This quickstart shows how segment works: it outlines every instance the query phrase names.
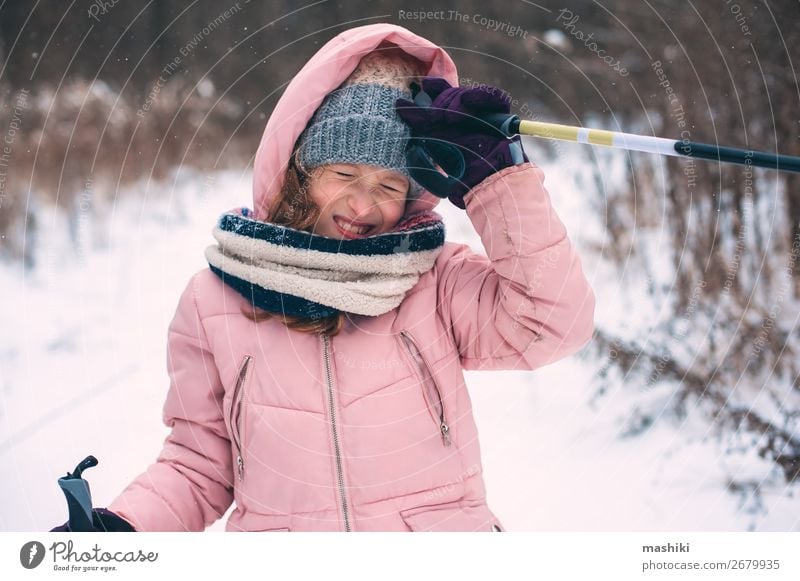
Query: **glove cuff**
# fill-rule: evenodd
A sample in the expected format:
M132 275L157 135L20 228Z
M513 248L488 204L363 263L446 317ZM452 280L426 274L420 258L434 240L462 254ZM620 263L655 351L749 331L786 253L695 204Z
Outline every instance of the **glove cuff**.
M96 508L92 510L93 516L93 525L99 532L136 532L135 528L127 521L113 512L105 508Z

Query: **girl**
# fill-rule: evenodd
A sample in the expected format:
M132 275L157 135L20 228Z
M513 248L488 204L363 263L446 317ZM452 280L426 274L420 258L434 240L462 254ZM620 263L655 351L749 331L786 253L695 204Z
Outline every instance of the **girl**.
M201 531L221 517L235 500L226 531L499 531L505 528L487 506L478 437L462 369L535 369L578 351L593 333L594 295L543 184L543 174L522 152L518 137L512 139L456 129L454 117L509 109L496 90L458 88L456 65L445 50L399 26L382 23L345 30L320 49L289 84L269 120L254 162L254 206L225 212L213 232L217 243L206 250L209 267L193 275L181 297L167 337L170 382L163 417L171 431L157 460L105 509L94 509L100 530ZM466 170L461 181L437 196L422 188L409 172L405 151L411 134L456 144L465 150ZM443 196L467 212L489 256L472 253L466 245L445 242L442 218L432 210ZM416 81L433 101L428 109L411 101L410 81Z

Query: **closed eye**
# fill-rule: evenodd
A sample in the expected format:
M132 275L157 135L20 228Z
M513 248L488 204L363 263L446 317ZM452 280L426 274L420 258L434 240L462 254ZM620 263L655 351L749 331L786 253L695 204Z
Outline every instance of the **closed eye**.
M346 177L355 177L351 174L345 173L344 172L336 171L335 173L341 176Z
M400 192L400 190L392 187L388 185L384 184L381 186L388 190L394 192Z

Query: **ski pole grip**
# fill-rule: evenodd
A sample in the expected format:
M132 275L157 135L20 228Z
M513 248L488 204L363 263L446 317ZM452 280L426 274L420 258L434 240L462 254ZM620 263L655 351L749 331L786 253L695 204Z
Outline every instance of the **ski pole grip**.
M69 522L70 529L74 532L90 532L94 530L93 526L91 493L88 482L81 476L86 469L98 465L96 457L90 455L80 462L72 473L58 479L58 484L65 496L68 504Z
M519 133L520 118L515 114L495 113L483 115L480 118L507 137L511 137Z

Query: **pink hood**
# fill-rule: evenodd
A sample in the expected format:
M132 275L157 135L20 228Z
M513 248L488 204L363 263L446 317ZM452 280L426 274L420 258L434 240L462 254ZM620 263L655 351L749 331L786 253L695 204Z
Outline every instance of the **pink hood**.
M372 51L384 40L393 43L427 65L426 76L441 76L454 86L458 85L458 76L455 64L444 49L400 26L386 23L379 23L350 29L336 36L319 49L294 77L277 103L263 133L254 161L253 206L257 219L263 220L270 202L280 191L293 146L314 113L328 93L336 89L355 69L363 56ZM408 206L406 214L433 209L441 199L425 190L422 195Z

